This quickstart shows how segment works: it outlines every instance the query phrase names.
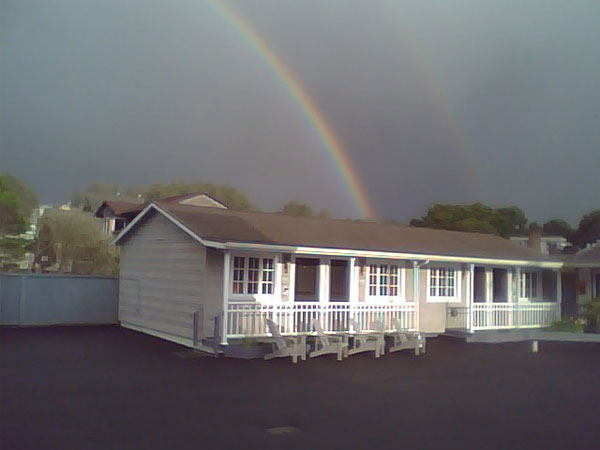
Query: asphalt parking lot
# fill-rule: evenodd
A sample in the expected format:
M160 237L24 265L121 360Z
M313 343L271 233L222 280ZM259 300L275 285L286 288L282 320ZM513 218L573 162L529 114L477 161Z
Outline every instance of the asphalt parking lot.
M542 343L536 355L526 343L496 344L468 344L448 338L429 339L427 355L417 358L410 351L386 355L377 361L371 354L357 355L338 363L333 355L294 364L289 360L247 361L208 357L193 357L184 347L115 326L0 329L0 449L189 449L348 448L567 449L600 448L600 344Z

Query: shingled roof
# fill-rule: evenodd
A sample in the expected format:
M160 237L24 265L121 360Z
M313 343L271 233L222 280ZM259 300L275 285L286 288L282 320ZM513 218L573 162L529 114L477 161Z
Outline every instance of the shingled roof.
M600 266L600 245L597 245L591 248L583 250L575 254L567 255L561 255L561 259L566 265L577 266L588 266L593 265Z
M545 262L558 262L554 259L540 254L530 249L517 246L503 238L488 234L452 231L393 225L367 221L312 218L290 216L278 213L241 212L219 208L190 206L158 200L153 204L201 239L222 243L239 243L365 251L475 258L489 258L512 261ZM116 239L116 243L126 234L127 230Z

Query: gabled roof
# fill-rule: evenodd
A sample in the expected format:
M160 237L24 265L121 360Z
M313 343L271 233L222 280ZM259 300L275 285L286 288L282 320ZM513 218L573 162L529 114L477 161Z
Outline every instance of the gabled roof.
M144 199L139 197L113 194L95 194L86 194L84 198L84 209L89 208L89 211L96 212L102 204L102 203L106 201L115 202L123 202L136 204L143 205Z
M204 192L196 192L192 193L168 197L159 200L164 203L188 205L206 207L214 207L227 209L228 205L210 193Z
M393 225L364 221L298 217L275 213L242 212L218 208L197 207L156 200L144 213L154 209L163 214L185 231L206 245L234 248L243 245L250 248L288 247L298 249L314 248L344 251L369 252L420 255L424 258L431 255L452 258L490 259L559 267L560 262L529 249L516 246L508 240L489 234L461 232ZM134 227L142 214L115 239L116 244Z
M591 248L582 250L575 254L565 255L561 255L561 260L567 265L578 267L576 266L585 267L600 267L600 245L597 245Z
M142 211L147 204L143 204L133 203L122 201L104 201L97 210L95 214L96 217L104 217L104 212L107 208L111 211L114 216L118 216L136 214Z

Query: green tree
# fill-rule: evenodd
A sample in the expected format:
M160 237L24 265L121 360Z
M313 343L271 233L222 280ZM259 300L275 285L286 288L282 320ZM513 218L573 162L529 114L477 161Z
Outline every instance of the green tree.
M513 235L525 234L527 229L527 224L528 220L523 210L515 206L514 206L495 209L500 217L500 222L498 225L498 234L505 237Z
M581 248L585 247L589 243L596 242L600 237L600 210L595 210L583 216L579 223L578 229L570 236L570 241L575 245Z
M56 261L54 269L59 272L66 272L84 274L95 274L114 275L118 274L118 251L110 242L111 237L102 232L102 221L85 212L75 211L47 210L39 221L39 235L35 248L37 257L49 256L51 260Z
M561 219L553 219L545 223L544 223L542 227L544 234L558 236L562 236L569 239L573 231L572 227L565 221Z
M29 218L34 209L38 206L38 200L36 195L32 189L21 179L12 175L4 174L3 177L5 189L14 193L18 200L18 210L21 215L26 218Z
M488 233L506 237L512 234L522 233L526 226L527 220L522 210L517 207L510 207L495 209L480 203L475 203L470 205L458 205L436 204L429 208L426 215L419 219L413 219L409 222L411 226L451 230Z
M11 189L6 175L0 175L0 234L14 234L24 232L27 226L27 223L21 212L23 210L20 204L18 194Z
M306 204L297 202L293 200L285 204L280 212L287 215L295 216L308 217L313 217L314 215L312 208Z

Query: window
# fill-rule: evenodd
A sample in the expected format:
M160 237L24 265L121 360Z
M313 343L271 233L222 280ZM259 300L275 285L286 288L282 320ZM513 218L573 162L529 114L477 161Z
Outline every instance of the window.
M398 265L380 264L371 264L369 267L369 296L390 297L395 297L399 296L400 288L400 273Z
M449 297L454 298L456 295L456 277L455 270L451 268L431 268L429 272L429 297L447 298Z
M537 272L521 272L521 297L526 298L537 298Z
M239 295L254 295L258 294L271 295L274 293L274 277L275 267L273 258L245 257L239 256L235 256L233 260L232 293Z

